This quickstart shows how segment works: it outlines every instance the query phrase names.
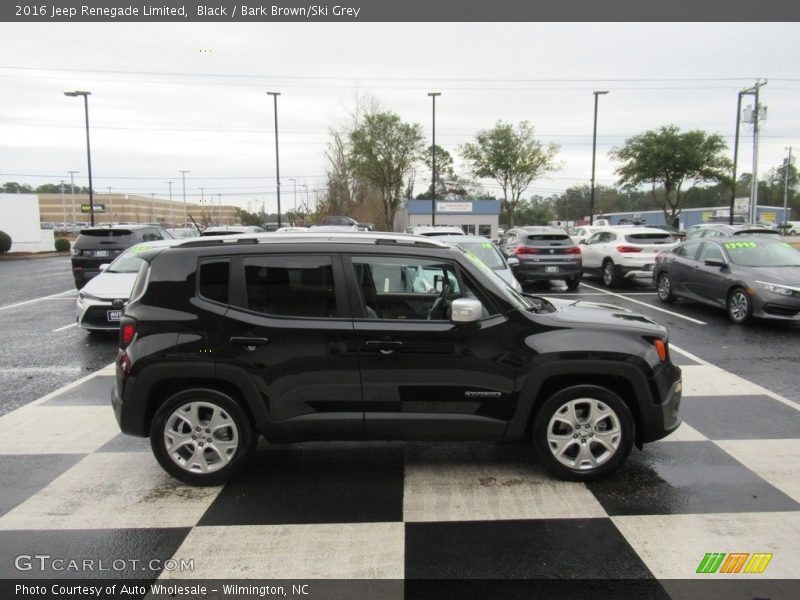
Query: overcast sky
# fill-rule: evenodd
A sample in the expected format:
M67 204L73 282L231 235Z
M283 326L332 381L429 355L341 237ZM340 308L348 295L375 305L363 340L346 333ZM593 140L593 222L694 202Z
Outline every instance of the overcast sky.
M272 99L265 92L279 90L278 111L283 208L292 208L295 178L300 195L323 187L328 128L344 120L359 93L370 93L406 121L421 123L430 144L432 104L426 92L437 91L437 143L457 156L458 146L497 121L532 121L541 140L560 144L561 171L534 182L528 194L547 194L590 181L594 89L611 91L599 99L597 183L614 184L614 166L606 153L632 135L673 122L683 129L700 128L726 136L732 157L737 92L760 77L770 79L761 94L770 114L763 124L758 166L761 174L781 163L790 144L800 151L800 40L798 24L569 24L174 23L170 24L0 23L0 181L18 181L35 185L69 180L68 170L77 170L76 184L88 184L82 99L64 97L64 90L88 90L95 190L167 197L170 180L176 200L181 195L181 169L189 170L185 190L190 200L222 193L222 201L247 208L249 200L275 210L275 158ZM739 173L752 171L752 127L743 124ZM417 192L427 187L429 176L422 167L417 174Z

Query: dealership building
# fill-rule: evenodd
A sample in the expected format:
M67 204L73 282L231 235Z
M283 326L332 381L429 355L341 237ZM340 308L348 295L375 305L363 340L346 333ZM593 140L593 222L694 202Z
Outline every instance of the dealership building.
M465 201L439 200L435 201L435 207L430 199L416 199L408 201L405 207L397 212L395 219L395 231L402 231L417 226L430 226L433 222L431 209L435 210L435 225L452 225L460 227L468 234L479 235L496 239L501 209L501 202L497 200L483 200Z

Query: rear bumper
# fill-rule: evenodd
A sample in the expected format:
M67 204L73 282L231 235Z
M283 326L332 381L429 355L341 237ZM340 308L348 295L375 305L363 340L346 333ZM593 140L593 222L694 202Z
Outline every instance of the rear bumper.
M527 283L537 281L559 280L575 278L582 276L582 263L544 263L522 262L513 270L514 275L520 283Z

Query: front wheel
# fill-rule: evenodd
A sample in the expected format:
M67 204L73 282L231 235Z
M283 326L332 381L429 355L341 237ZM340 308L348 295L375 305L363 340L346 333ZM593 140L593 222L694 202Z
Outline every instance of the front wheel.
M592 385L581 385L564 389L550 397L540 408L535 417L532 429L532 441L538 460L554 475L562 479L577 481L589 481L601 478L617 468L629 454L634 440L634 421L628 406L616 393L604 387Z
M256 439L251 422L242 407L229 396L218 391L207 389L190 389L173 395L158 409L151 424L150 439L152 451L162 468L175 478L185 483L198 486L219 485L229 478L243 463L252 452Z
M727 307L729 318L736 324L745 324L751 320L753 310L751 298L743 288L737 287L730 292L727 301Z

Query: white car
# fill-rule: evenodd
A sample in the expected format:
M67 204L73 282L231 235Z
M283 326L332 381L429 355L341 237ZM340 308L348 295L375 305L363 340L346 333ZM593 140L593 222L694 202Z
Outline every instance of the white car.
M594 233L603 228L599 226L579 226L571 229L567 232L574 244L578 245L586 241Z
M441 225L433 226L427 225L429 226L416 226L412 227L409 233L430 237L441 236L466 235L461 227L449 225Z
M623 279L634 278L652 278L656 254L672 249L677 243L668 232L659 229L640 226L622 226L602 227L581 244L584 273L601 276L605 286L612 287L619 285Z
M135 245L128 249L108 265L101 265L101 272L90 280L80 289L76 307L77 311L76 320L79 327L92 331L117 331L124 308L128 301L142 261L137 255L142 251L154 248L174 245L184 240L173 239L146 242Z

